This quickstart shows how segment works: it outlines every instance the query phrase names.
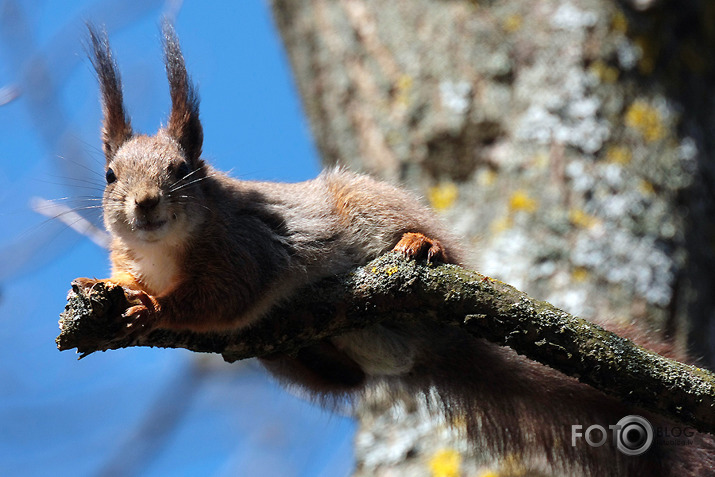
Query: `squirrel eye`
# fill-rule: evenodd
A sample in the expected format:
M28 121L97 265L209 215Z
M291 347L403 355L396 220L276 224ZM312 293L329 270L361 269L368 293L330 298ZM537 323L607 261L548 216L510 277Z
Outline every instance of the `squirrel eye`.
M184 178L190 174L190 169L188 163L184 162L182 162L178 167L177 171L177 175L179 179L183 179Z
M106 172L105 178L107 183L110 184L116 181L117 178L115 173L114 173L113 169L109 168L108 168Z

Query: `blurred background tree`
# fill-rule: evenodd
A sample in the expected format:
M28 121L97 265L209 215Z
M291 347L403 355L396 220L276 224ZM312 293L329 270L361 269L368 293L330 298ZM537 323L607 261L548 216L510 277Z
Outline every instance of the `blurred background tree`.
M323 163L340 164L401 182L422 193L471 247L470 266L585 318L643 322L666 338L686 346L710 368L715 361L715 273L714 187L715 119L713 52L715 45L715 4L706 0L671 1L633 0L441 1L317 0L310 2L272 1L272 10L285 44ZM474 473L483 465L439 418L429 416L422 401L407 397L399 403L377 393L362 402L357 444L359 475L453 475ZM502 464L501 470L518 472L518 460Z

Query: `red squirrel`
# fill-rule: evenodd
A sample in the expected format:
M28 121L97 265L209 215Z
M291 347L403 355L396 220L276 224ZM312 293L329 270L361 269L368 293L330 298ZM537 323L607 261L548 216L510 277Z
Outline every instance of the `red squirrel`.
M168 124L152 136L134 133L124 107L120 77L106 35L90 27L92 58L100 83L104 119L102 133L107 183L103 198L104 220L111 237L111 282L122 286L136 304L124 313L128 333L144 333L157 328L203 332L235 329L249 326L304 285L347 271L393 249L409 258L460 264L463 252L438 219L411 194L395 186L340 169L325 171L313 180L293 184L241 181L214 169L201 158L203 136L198 95L188 75L174 28L166 22L163 27L164 53L172 106ZM626 415L640 412L560 373L516 355L513 351L473 337L452 327L431 323L404 325L380 325L335 337L292 354L263 359L265 366L283 381L300 385L319 396L358 393L376 381L415 392L438 391L448 415L463 419L476 450L497 459L516 456L531 471L557 475L715 475L715 450L711 436L696 433L693 446L655 445L641 456L626 456L613 446L572 446L572 425L613 425ZM648 416L659 426L673 426L664 419ZM91 287L98 280L80 279L82 286Z

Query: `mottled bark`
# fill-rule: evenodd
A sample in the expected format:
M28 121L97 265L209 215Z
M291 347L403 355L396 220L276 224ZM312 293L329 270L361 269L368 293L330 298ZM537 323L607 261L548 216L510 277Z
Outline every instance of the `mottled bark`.
M583 319L576 318L544 302L533 299L509 285L453 265L435 266L408 261L393 252L345 275L329 279L302 293L249 329L227 333L194 333L157 330L126 337L122 329L125 324L122 313L130 306L121 287L97 285L89 292L74 286L60 321L61 333L57 340L60 350L75 348L84 356L93 352L135 346L186 348L194 351L220 353L229 361L279 353L289 353L333 335L383 322L434 320L460 327L474 336L509 346L521 354L561 371L620 399L690 425L707 432L715 432L715 374L659 356L640 347Z
M472 247L471 263L479 270L582 317L614 320L626 324L636 319L685 346L712 367L715 362L715 221L715 104L712 93L715 74L715 4L707 0L628 0L442 1L316 0L299 2L272 0L274 15L285 44L319 150L326 164L338 163L400 181L424 194ZM377 438L366 425L357 440L374 444L357 458L367 476L397 464L382 447L391 445ZM391 420L386 409L366 404L365 410L383 412L381 423ZM403 443L402 455L415 455L414 449ZM366 422L376 423L376 416L362 415ZM410 423L402 427L403 436L410 432Z

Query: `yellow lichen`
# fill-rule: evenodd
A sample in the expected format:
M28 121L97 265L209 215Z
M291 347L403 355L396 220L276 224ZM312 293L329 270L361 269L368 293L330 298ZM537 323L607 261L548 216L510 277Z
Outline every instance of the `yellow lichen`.
M578 283L586 281L590 275L588 271L585 267L575 267L571 273L571 277L572 281Z
M477 181L478 185L487 187L493 185L497 177L497 173L491 169L486 168L481 170L477 175Z
M641 180L638 185L638 190L644 195L649 196L647 195L652 195L655 193L655 189L652 183L646 180Z
M393 266L384 270L387 275L390 276L397 272L398 271L398 267L397 266Z
M479 473L479 477L500 477L500 475L499 473L492 470L487 470L480 474Z
M577 208L572 208L569 212L569 221L575 226L579 228L589 228L595 225L598 221L598 219L582 210Z
M453 182L445 182L432 187L428 191L428 199L433 209L440 211L448 209L453 205L458 197L459 193L458 187Z
M490 230L492 234L497 234L509 229L513 226L513 219L509 216L504 216L493 221L490 225Z
M532 163L535 168L544 169L548 167L551 164L550 155L544 152L542 152L535 155L532 160Z
M628 29L628 21L625 15L620 11L616 11L611 20L611 27L613 31L618 33L625 34Z
M632 154L631 150L627 147L618 145L610 145L606 152L606 159L608 162L623 165L629 164L632 158Z
M509 207L511 211L524 211L530 213L532 213L536 211L538 207L538 201L530 197L526 191L520 189L514 192L511 196L509 200Z
M517 31L522 28L523 21L523 17L518 14L513 14L508 16L503 20L502 25L503 30L508 33L512 33Z
M371 273L384 273L389 276L390 276L397 272L398 271L398 267L396 266L392 266L394 267L387 268L383 270L381 270L377 267L372 267L371 269Z
M601 60L597 60L590 65L589 69L601 82L608 83L615 83L618 79L620 72L617 68L609 65Z
M429 467L432 477L458 477L459 475L462 457L455 449L443 449L436 452L429 461Z
M659 140L664 138L666 134L666 129L659 111L644 100L636 100L629 108L625 115L625 124L630 127L636 130L643 136L645 140L650 142Z
M412 89L413 83L412 77L408 75L402 75L398 80L396 86L396 92L395 99L396 103L402 106L407 106L409 103L409 96Z

